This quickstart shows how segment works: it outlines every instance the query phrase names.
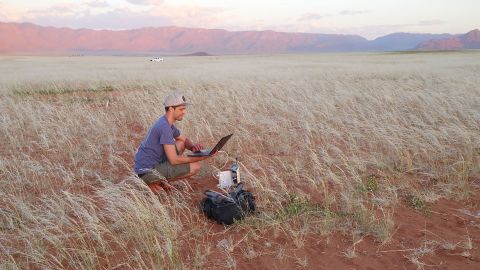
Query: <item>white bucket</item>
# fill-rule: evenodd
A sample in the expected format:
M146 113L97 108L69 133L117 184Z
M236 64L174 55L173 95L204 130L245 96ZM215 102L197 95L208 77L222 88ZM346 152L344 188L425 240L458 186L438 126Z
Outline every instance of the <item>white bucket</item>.
M231 171L222 171L218 173L217 176L219 180L219 187L222 188L226 189L230 187L233 183L231 173Z

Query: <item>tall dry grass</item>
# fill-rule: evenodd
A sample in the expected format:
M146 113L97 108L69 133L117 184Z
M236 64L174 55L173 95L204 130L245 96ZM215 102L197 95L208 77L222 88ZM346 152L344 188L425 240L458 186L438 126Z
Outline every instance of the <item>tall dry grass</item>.
M343 54L170 58L161 63L150 63L138 57L1 57L0 62L1 77L0 129L0 268L13 269L38 268L59 269L138 268L204 268L209 256L218 248L211 224L200 215L187 191L181 191L167 197L157 198L132 174L133 157L140 141L151 123L163 113L162 99L171 90L181 90L196 105L191 107L185 120L179 126L183 133L208 145L229 132L236 133L226 148L227 154L207 163L202 175L206 177L236 157L240 158L242 178L255 192L260 213L220 233L228 239L228 232L237 231L246 237L226 241L226 251L241 245L244 257L253 258L256 254L248 249L250 243L269 235L285 237L301 249L307 239L338 230L353 235L372 235L381 242L388 241L394 229L393 213L396 205L411 198L429 201L448 196L468 197L471 191L470 177L480 174L480 78L480 53L404 54ZM235 256L231 256L214 266L235 268ZM283 254L281 248L268 247L272 252ZM299 265L308 265L308 261L299 261Z

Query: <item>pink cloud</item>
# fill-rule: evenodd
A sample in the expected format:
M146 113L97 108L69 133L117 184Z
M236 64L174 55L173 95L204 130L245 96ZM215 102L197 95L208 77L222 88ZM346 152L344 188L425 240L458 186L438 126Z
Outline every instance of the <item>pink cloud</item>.
M319 20L323 18L328 17L328 15L323 15L316 13L305 13L297 20L300 21L306 21Z
M127 0L127 2L131 3L131 4L147 6L150 5L159 5L163 3L163 0Z
M31 9L26 12L26 17L29 18L35 19L35 18L48 16L55 17L60 17L72 15L76 15L77 14L83 10L80 5L73 3L75 4L58 4L44 8L35 9Z
M110 7L110 6L107 2L103 1L90 1L92 2L87 2L86 5L90 6L88 7L97 8L103 8Z
M22 12L18 9L14 7L3 2L0 2L0 21L6 22L15 21L21 21L23 16Z
M97 14L86 13L79 15L72 15L54 16L50 14L46 14L32 19L33 22L41 25L48 26L66 27L75 28L108 29L116 30L146 27L157 27L161 26L172 25L171 19L160 16L152 16L143 12L135 12L128 9L116 9L114 10Z
M339 12L339 15L358 15L363 14L370 13L370 11L366 10L343 10Z
M228 19L224 16L224 10L219 8L202 7L196 6L182 6L168 5L164 4L164 5L153 7L149 13L149 15L154 16L160 16L169 19L174 25L181 26L192 27L215 28L221 28Z
M139 4L158 4L149 6L146 10L136 10L133 8L102 9L92 12L92 8L100 8L111 7L104 1L90 1L80 2L73 4L58 4L42 8L32 9L25 11L21 19L25 21L34 23L45 26L67 27L74 28L111 29L129 29L145 27L176 26L210 28L223 28L226 20L222 9L196 6L187 6L160 4L164 0L131 0Z
M418 23L418 25L423 26L429 26L436 25L445 24L446 22L442 20L423 20Z

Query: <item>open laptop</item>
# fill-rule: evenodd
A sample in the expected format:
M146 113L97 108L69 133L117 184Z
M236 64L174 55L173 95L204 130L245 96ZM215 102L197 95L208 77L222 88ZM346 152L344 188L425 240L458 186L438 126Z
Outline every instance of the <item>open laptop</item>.
M217 152L222 149L222 148L231 137L233 134L234 133L231 134L226 136L220 139L218 143L211 149L204 149L197 152L193 152L188 154L188 156L195 157L211 156Z

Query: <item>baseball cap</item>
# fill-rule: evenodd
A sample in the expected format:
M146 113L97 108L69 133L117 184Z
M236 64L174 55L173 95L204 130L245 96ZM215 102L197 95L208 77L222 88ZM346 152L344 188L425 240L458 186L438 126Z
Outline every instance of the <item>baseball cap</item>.
M177 92L176 92L169 94L165 99L163 104L164 104L165 107L176 106L185 105L185 106L189 105L193 105L191 103L187 103L184 95Z

